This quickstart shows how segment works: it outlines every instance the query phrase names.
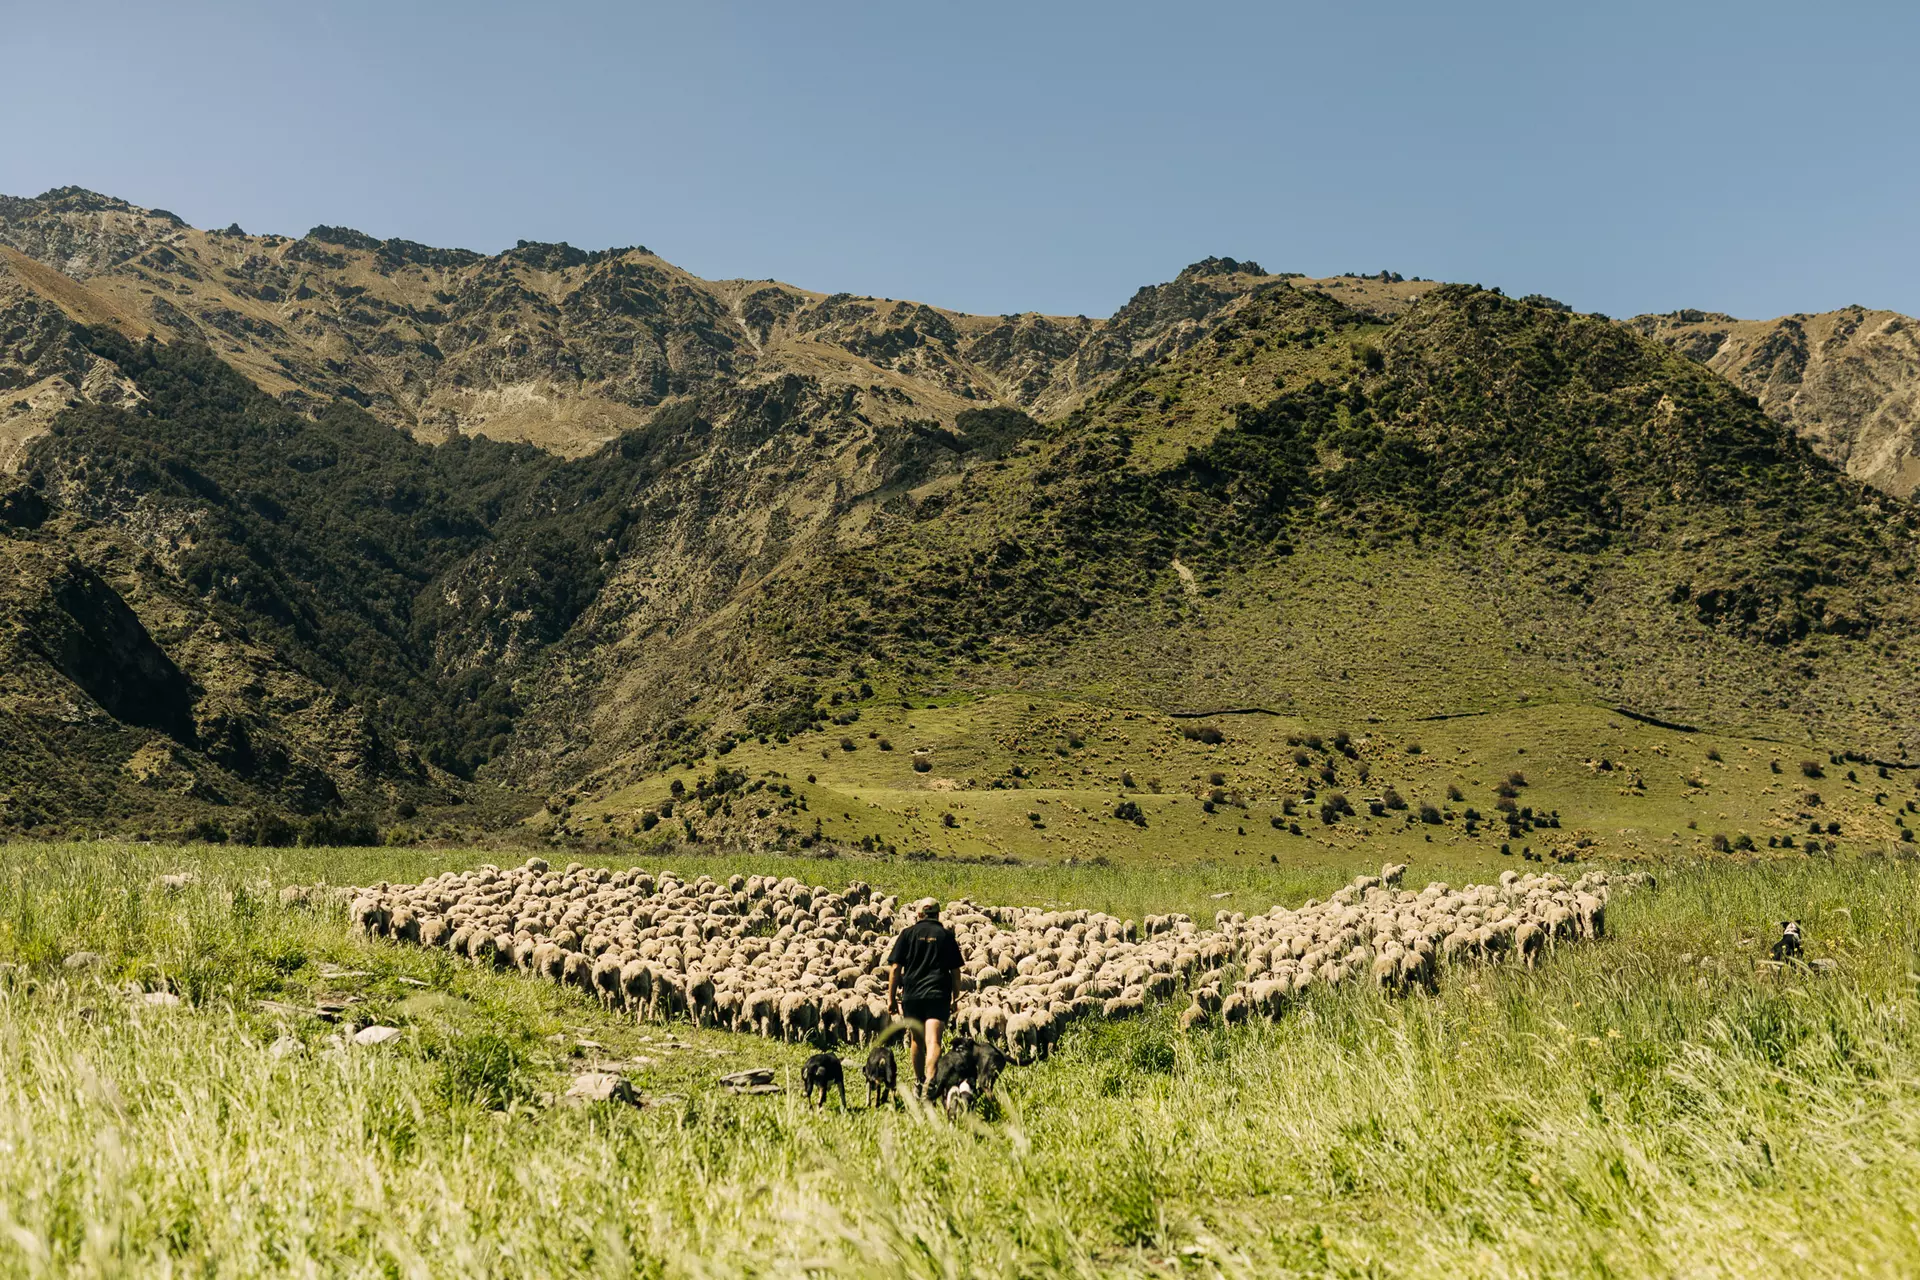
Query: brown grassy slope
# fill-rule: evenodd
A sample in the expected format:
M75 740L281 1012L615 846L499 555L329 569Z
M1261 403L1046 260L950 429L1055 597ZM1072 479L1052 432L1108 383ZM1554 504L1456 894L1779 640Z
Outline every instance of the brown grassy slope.
M146 330L104 298L15 250L0 247L0 396L0 473L16 470L30 442L45 433L54 418L71 403L86 401L113 404L131 403L138 393L113 365L88 352L74 331L75 324L111 326L132 338L144 337Z
M1793 428L1846 473L1897 496L1911 496L1920 486L1920 321L1893 312L1851 307L1832 312L1794 315L1770 320L1739 320L1725 315L1689 310L1634 318L1633 326L1715 370L1758 398L1766 413Z

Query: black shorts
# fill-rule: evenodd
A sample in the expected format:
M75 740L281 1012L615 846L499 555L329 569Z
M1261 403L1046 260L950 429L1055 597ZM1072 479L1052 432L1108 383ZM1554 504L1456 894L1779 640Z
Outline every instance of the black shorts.
M919 999L903 999L901 1003L902 1015L906 1018L924 1022L937 1020L944 1023L950 1020L951 1008L951 998L942 996Z

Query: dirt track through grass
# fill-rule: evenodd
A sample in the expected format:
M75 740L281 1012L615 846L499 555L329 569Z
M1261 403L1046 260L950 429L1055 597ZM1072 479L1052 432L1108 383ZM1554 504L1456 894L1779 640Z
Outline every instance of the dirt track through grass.
M659 1274L1035 1275L1040 1274L1908 1274L1920 1263L1920 1037L1914 1014L1920 878L1909 864L1788 862L1668 869L1658 890L1615 900L1605 943L1562 950L1534 975L1506 968L1451 975L1437 997L1392 1001L1360 989L1323 994L1286 1022L1180 1037L1169 1009L1138 1023L1077 1029L1051 1061L1010 1075L999 1117L955 1126L910 1112L809 1112L790 1094L734 1099L712 1083L724 1071L761 1063L792 1072L807 1049L610 1017L578 993L395 946L352 941L339 914L282 908L269 887L304 880L402 879L486 858L467 852L198 850L13 845L0 850L0 958L17 965L0 986L0 1267L7 1273ZM1191 910L1238 872L812 863L810 877L1008 901L1074 900L1118 911ZM351 1016L403 1026L400 1045L341 1053L321 1047L332 1026L261 1010L261 998L299 1007L326 993L359 995ZM573 1069L601 1056L633 1061L648 1108L539 1106ZM1834 975L1776 974L1754 963L1783 917L1799 917ZM1347 870L1274 870L1230 887L1280 901L1330 888ZM119 991L128 982L183 995L180 1008L131 1008ZM193 865L202 879L177 895L156 890L154 876ZM265 1047L287 1031L310 1051L277 1059ZM69 971L63 957L97 950L99 966Z

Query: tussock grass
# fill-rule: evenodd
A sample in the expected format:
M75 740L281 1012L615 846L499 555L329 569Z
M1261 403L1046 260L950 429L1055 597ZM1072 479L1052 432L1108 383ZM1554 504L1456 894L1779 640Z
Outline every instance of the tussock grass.
M721 1071L764 1062L792 1072L807 1051L712 1033L634 1025L568 990L464 967L439 954L348 939L338 909L283 908L271 889L334 863L333 879L409 878L483 854L153 849L17 845L0 848L0 957L13 965L0 983L0 1271L8 1274L759 1275L1325 1274L1358 1275L1910 1274L1920 1262L1920 1060L1913 975L1920 966L1920 876L1908 863L1798 863L1670 868L1658 890L1614 901L1604 943L1564 947L1534 974L1505 969L1452 972L1437 997L1392 1001L1363 990L1322 993L1288 1021L1181 1037L1168 1010L1133 1023L1078 1028L1051 1061L1009 1074L999 1116L951 1125L913 1111L808 1111L794 1095L733 1099L711 1084ZM814 863L814 879L859 874L902 892L941 885L1007 901L1023 888L1069 896L1096 886L1038 869ZM617 1055L656 1054L636 1080L655 1102L645 1109L540 1107L536 1095L563 1087L584 1035ZM353 1014L403 1025L406 1039L386 1050L327 1050L325 1024L262 1011L260 998L298 1004L340 988L363 996ZM1205 898L1217 870L1099 869L1108 900L1179 909ZM1838 961L1834 975L1773 974L1754 964L1781 917L1806 920L1814 956ZM134 1009L118 991L124 982L178 991L183 1006ZM173 895L154 890L153 876L194 864L200 882ZM310 1052L276 1059L265 1046L290 1031ZM101 953L99 966L70 971L61 960L79 948Z

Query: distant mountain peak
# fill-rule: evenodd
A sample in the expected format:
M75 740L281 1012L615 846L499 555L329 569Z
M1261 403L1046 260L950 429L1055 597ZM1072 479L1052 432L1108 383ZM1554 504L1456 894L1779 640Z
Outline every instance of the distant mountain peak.
M94 213L105 212L144 215L160 219L181 227L189 225L177 215L168 210L138 206L117 197L103 194L75 185L70 185L51 189L32 199L31 203L38 205L47 213Z
M1259 275L1269 274L1254 260L1237 260L1230 257L1210 256L1184 267L1178 274L1177 280L1187 280L1238 274Z

